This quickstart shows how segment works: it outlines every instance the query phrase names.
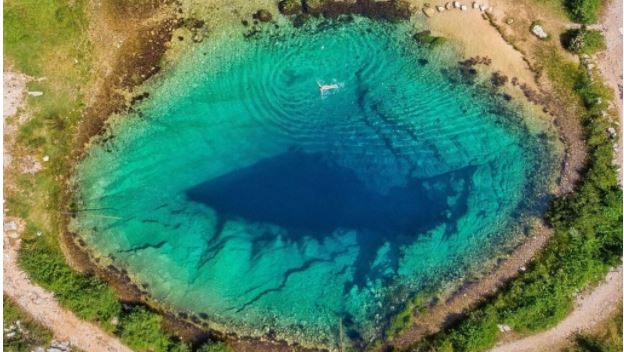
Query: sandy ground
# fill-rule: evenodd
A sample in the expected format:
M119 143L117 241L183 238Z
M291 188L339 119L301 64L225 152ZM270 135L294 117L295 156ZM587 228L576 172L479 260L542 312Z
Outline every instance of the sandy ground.
M612 314L618 308L622 298L622 286L623 282L622 277L623 274L622 265L608 273L604 281L588 293L580 296L577 299L576 305L572 313L555 327L545 332L534 335L515 341L497 346L490 352L532 352L553 351L564 344L568 339L578 332L588 330L595 327Z
M24 310L34 318L52 331L56 339L69 341L71 345L85 351L94 352L128 352L132 351L123 345L116 339L93 324L81 320L71 312L61 307L55 299L53 294L32 283L25 272L19 269L17 265L18 251L20 244L20 231L24 227L19 219L4 217L4 224L12 223L19 224L17 231L5 225L3 240L3 257L4 293L10 297ZM18 74L4 72L4 98L3 121L8 117L14 115L22 104L25 95L24 88L28 77ZM5 134L15 129L14 125L10 125L4 130ZM13 139L5 139L4 150L6 154L9 149L6 143Z
M428 19L427 23L435 34L452 39L460 45L463 56L467 57L486 56L492 59L491 68L515 76L522 82L535 88L534 74L530 70L521 53L516 50L503 39L497 30L492 27L487 19L483 19L483 14L479 11L470 7L466 12L455 9L442 12L435 15ZM444 0L431 5L445 5ZM417 12L417 15L423 16L422 12ZM498 12L498 6L494 11Z

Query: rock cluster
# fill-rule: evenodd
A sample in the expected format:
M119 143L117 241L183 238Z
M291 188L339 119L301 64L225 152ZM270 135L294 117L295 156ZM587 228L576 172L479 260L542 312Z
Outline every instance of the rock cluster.
M443 5L439 5L431 6L430 4L426 3L422 10L423 14L429 17L431 17L436 14L435 9L438 12L443 12L447 10L450 10L454 8L462 11L466 11L470 8L468 6L458 1L451 1L453 2L448 2ZM483 12L491 10L490 5L480 4L477 2L472 2L471 8L478 11Z

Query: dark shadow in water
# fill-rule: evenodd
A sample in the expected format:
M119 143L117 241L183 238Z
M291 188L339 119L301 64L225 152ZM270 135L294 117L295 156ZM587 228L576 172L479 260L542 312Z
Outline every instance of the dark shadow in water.
M363 183L351 169L337 165L321 154L309 154L295 150L283 154L262 160L248 167L242 168L203 183L188 190L187 194L190 200L204 204L218 212L221 224L227 219L242 218L250 222L275 224L285 229L289 240L301 241L306 235L321 240L337 229L355 229L358 234L359 255L356 265L355 284L363 285L370 272L370 265L380 247L388 240L396 248L400 244L412 242L415 234L422 233L445 221L452 222L465 211L467 186L475 168L469 167L428 179L412 179L403 187L395 187L385 194L378 193ZM451 206L446 202L448 196L458 196L459 201ZM463 188L451 187L460 179L464 179ZM266 237L261 242L266 243Z

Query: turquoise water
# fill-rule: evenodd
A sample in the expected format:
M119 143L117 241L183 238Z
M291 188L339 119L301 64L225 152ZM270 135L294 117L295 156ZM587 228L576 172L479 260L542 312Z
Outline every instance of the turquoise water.
M488 91L465 83L456 69L457 58L450 48L422 49L413 42L409 26L384 24L357 18L346 23L324 22L297 29L285 27L248 40L239 36L203 43L150 87L150 98L137 107L139 111L114 121L107 136L94 145L78 169L76 180L79 209L74 226L89 246L117 266L125 269L158 300L174 309L197 314L219 330L333 347L341 340L361 347L377 336L405 299L433 285L464 275L469 268L477 266L506 242L508 231L531 206L541 162L539 138L528 132L516 110ZM318 84L333 84L336 88L321 94Z

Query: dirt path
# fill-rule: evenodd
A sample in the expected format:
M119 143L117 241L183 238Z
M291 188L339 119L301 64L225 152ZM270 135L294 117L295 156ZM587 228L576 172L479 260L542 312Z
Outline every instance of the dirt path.
M526 352L553 351L564 343L577 332L590 329L594 327L610 316L619 305L618 304L622 297L622 266L617 267L619 268L610 271L604 281L598 286L587 294L580 296L577 300L576 305L572 313L556 326L548 331L498 346L489 352Z
M24 228L19 219L4 217L3 256L4 293L10 297L25 311L52 331L56 339L69 341L71 345L82 350L92 352L131 352L131 350L120 343L118 339L108 334L95 325L81 320L71 312L61 307L51 293L32 283L25 272L21 271L17 265L18 251L20 244L20 231ZM4 108L3 115L4 119L16 113L23 100L26 77L15 73L5 73L4 80ZM15 130L15 125L5 129L5 134ZM9 143L13 138L5 138L5 143ZM5 154L8 148L5 144Z
M614 103L619 119L620 128L615 159L616 164L620 167L620 183L622 179L622 160L623 156L622 151L622 119L623 107L622 96L623 88L622 84L623 74L623 0L611 0L604 13L600 24L596 28L602 30L605 36L606 46L606 50L596 55L595 60L607 85L612 88L615 94Z

